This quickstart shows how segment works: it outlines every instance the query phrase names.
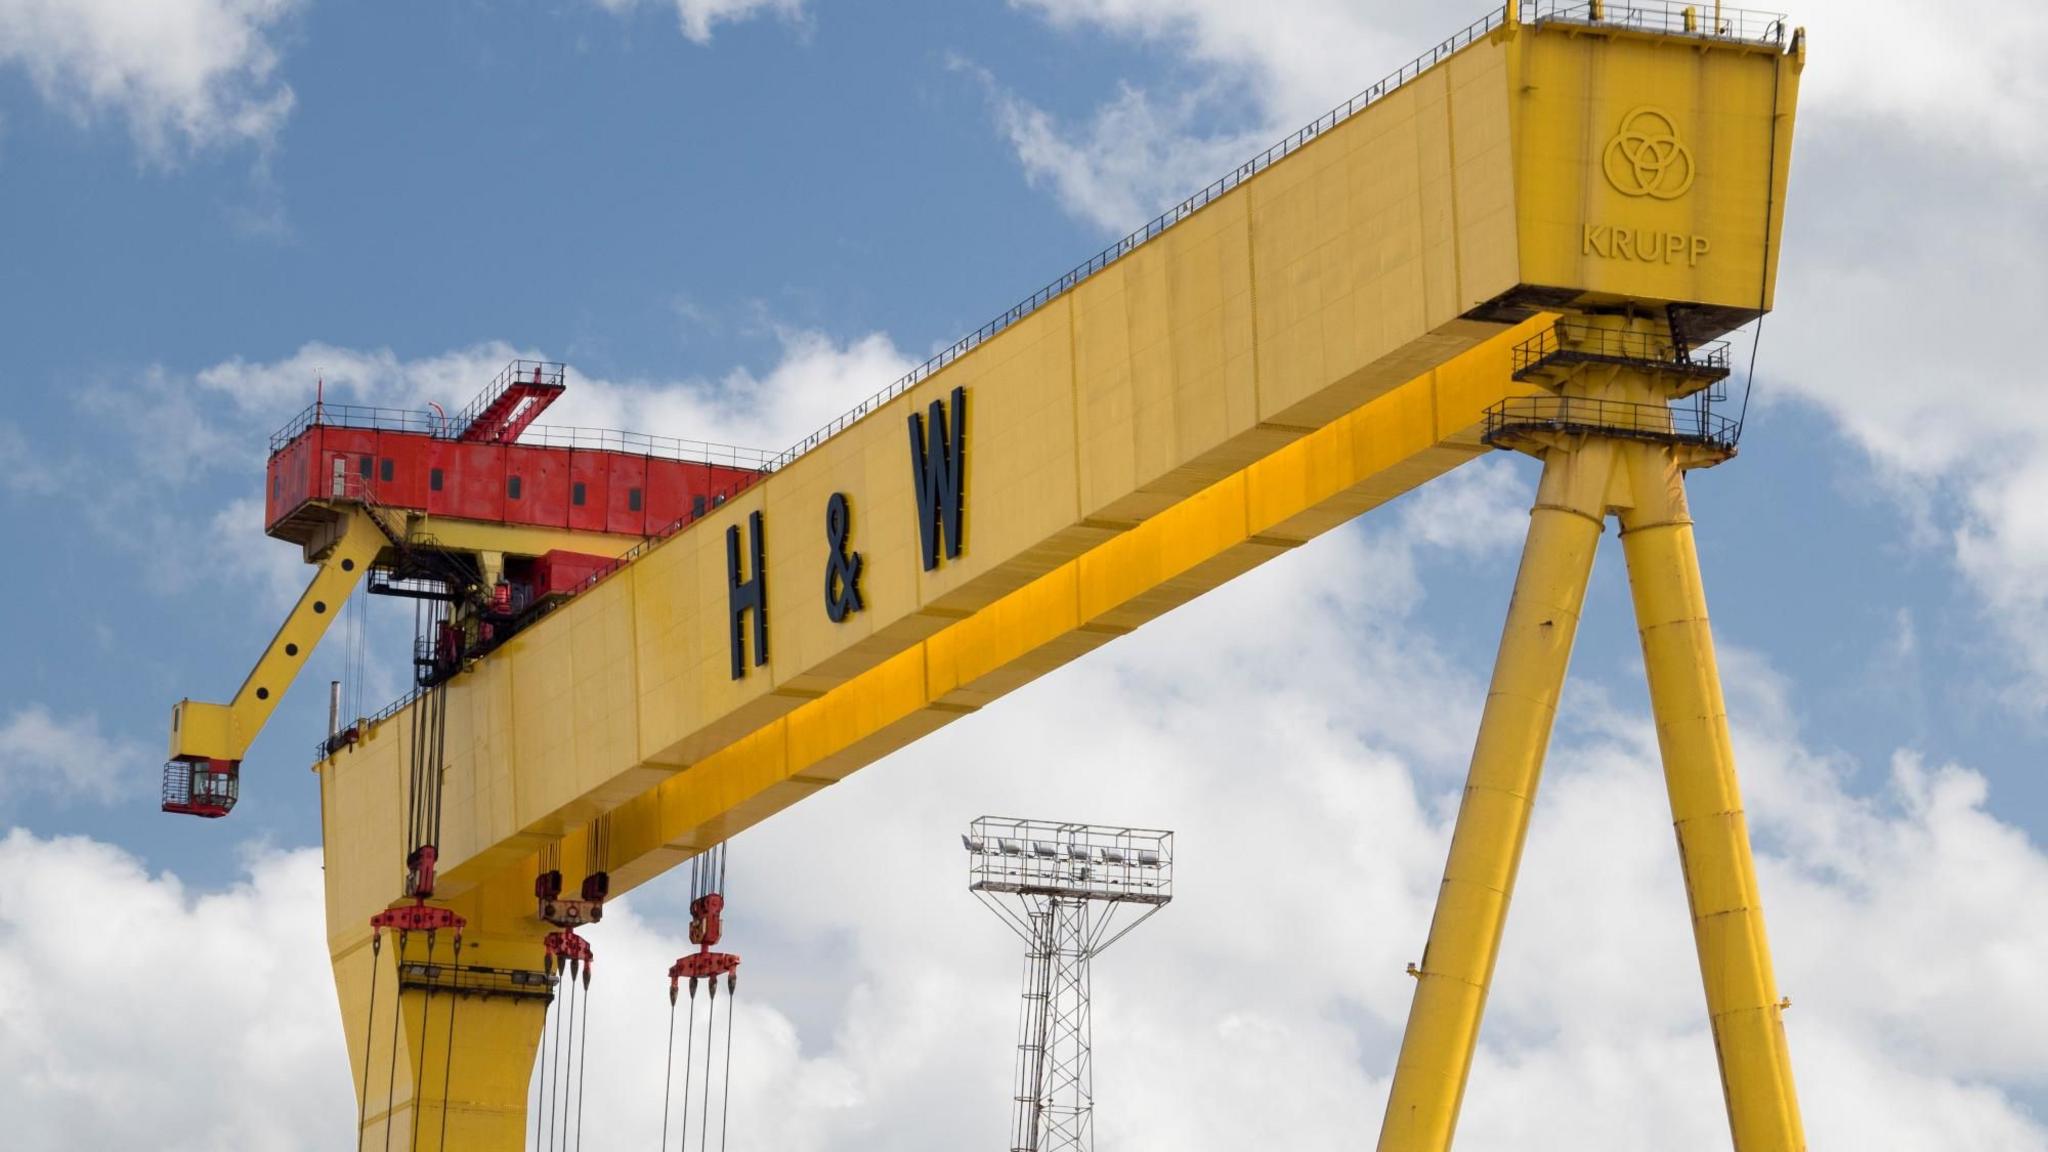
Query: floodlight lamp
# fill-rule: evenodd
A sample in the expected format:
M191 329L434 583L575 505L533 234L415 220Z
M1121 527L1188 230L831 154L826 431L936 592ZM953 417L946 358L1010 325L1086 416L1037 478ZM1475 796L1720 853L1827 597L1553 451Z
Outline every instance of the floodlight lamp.
M1032 841L1033 852L1039 857L1049 859L1055 857L1057 851L1053 845L1040 841Z
M1141 866L1158 867L1161 861L1161 856L1159 852L1150 850L1139 850L1137 854L1138 862Z
M1103 859L1107 863L1121 865L1127 862L1124 852L1120 849L1105 847L1101 849Z
M966 834L961 834L961 840L964 848L971 853L981 853L985 851L984 841L973 838Z

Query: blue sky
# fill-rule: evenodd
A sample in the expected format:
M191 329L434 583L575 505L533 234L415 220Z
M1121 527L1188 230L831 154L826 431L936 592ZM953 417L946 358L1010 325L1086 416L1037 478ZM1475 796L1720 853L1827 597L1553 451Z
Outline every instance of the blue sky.
M179 0L138 48L117 7L0 0L0 302L10 358L0 414L0 514L16 547L0 609L0 818L29 867L75 836L123 892L183 885L157 912L175 926L199 891L262 903L319 840L310 756L345 639L340 625L246 762L243 808L217 824L158 815L156 773L170 704L228 694L278 620L297 558L253 521L265 436L311 399L316 374L346 397L462 404L516 351L569 361L578 419L778 449L1229 166L1481 13L1292 0L1255 23L1224 0L849 4L826 0L387 5ZM1908 763L1983 786L1968 810L2013 862L1998 882L2039 898L2047 839L2048 414L2037 357L2021 351L2047 298L2048 169L2037 6L1992 4L1972 41L1904 8L1828 3L1794 18L1815 28L1778 306L1765 327L1744 454L1691 483L1711 602L1737 725L1789 815L1758 827L1788 876L1873 918L1870 939L1913 952L1931 941L1885 935L1878 877L1912 878L1911 836L1947 843ZM1033 723L1109 733L1103 746L1172 751L1172 701L1202 698L1159 677L1174 659L1251 651L1275 690L1242 723L1343 733L1302 758L1393 764L1418 813L1401 867L1431 883L1511 578L1534 464L1514 457L1374 515L1230 593L1236 610L1270 611L1260 592L1304 586L1355 645L1289 664L1232 631L1221 607L1176 613L1149 639L943 735L956 753ZM1909 1073L1886 1066L1822 1099L1816 1130L1857 1136L1827 1100L1896 1092L1891 1137L1964 1110L1989 1148L2048 1149L2048 1052L2001 1035L1941 1033L1938 1007L1850 1019L1813 1047L1876 1035L1928 1058ZM755 932L791 956L779 1000L790 1060L759 1075L823 1078L868 1102L785 1138L789 1147L854 1147L893 1098L860 1049L860 996L806 978L796 957L863 957L882 948L771 871ZM1618 549L1598 567L1553 771L1565 796L1635 745L1646 705ZM850 783L843 818L939 787L933 839L980 810L1090 796L1079 778L1032 792L994 766L932 784L936 752L904 754ZM1338 1029L1368 1097L1406 1002L1389 994L1274 1017L1282 1036ZM1568 1057L1534 995L1498 1010L1497 1076L1542 1099L1542 1060ZM396 694L403 671L403 610L372 603L366 711ZM1713 1122L1713 1100L1653 1098L1636 1110L1652 1131ZM1001 1127L1001 1078L979 1086L988 1107L933 1125L933 1142ZM1222 797L1130 795L1200 828ZM1853 826L1871 830L1858 864L1807 858ZM672 892L639 899L647 940L674 934ZM1394 951L1420 951L1413 900L1384 927ZM769 846L821 836L830 812L761 834ZM1131 711L1113 722L1074 702L1086 684ZM1131 1073L1129 1115L1171 1111ZM1908 45L1932 73L1881 84ZM1619 1127L1578 1133L1586 1148L1629 1145ZM1132 1033L1170 1048L1172 1037L1134 1008ZM1155 1147L1105 1120L1104 1146ZM1998 943L2041 961L2042 931ZM321 970L300 1010L317 1031ZM270 1146L329 1146L281 1129ZM2039 992L2012 1019L2048 1020Z

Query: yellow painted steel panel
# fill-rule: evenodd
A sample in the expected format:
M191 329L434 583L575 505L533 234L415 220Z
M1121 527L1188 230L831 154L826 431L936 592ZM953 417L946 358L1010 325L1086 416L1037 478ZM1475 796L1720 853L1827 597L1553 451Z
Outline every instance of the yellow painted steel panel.
M1590 300L1686 303L1748 314L1769 306L1772 277L1765 275L1766 256L1775 261L1789 163L1798 63L1769 45L1712 44L1615 30L1523 36L1517 115L1517 203L1523 283L1566 287Z

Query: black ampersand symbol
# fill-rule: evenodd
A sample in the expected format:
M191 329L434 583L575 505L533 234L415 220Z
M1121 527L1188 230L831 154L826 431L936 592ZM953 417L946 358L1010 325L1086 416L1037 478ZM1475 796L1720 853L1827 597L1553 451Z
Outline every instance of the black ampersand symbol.
M829 619L835 623L842 622L850 613L862 610L864 605L858 588L863 560L862 555L847 548L850 529L850 509L845 493L834 492L829 499L826 514L826 527L829 555L825 577L825 606Z

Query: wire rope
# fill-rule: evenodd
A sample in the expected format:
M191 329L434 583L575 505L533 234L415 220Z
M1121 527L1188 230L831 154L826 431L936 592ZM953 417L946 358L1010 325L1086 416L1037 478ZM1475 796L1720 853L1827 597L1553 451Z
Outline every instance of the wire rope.
M668 1032L667 1053L664 1081L663 1124L660 1145L661 1152L667 1152L666 1138L668 1129L670 1102L673 1086L673 1045L677 1005L672 995Z
M567 1006L568 1034L565 1044L567 1053L557 1109L561 1123L561 1146L566 1152L569 1147L569 1086L575 1080L577 1001L586 998L578 995L572 968L570 1000Z
M554 1120L563 1121L564 1144L566 1144L566 1120L567 1098L565 1087L569 1069L565 1063L573 1063L573 1040L576 991L575 981L571 978L566 981L567 988L557 1020L558 1029L556 1074L558 1081L554 1088ZM549 1149L556 1148L556 1136L551 1122L549 1137ZM565 1040L559 1033L565 1029L570 1034Z
M363 1066L359 1093L358 1152L362 1150L367 1114L367 1086L371 1060L371 1048L374 1035L374 1027L379 955L381 951L381 933L373 927L370 989L363 1049Z
M560 1045L561 1011L563 994L558 993L550 1007L554 1018L548 1032L551 1045L550 1068L543 1069L542 1124L536 1131L536 1150L540 1147L539 1134L544 1128L549 1138L548 1148L553 1148L553 1133L552 1114L554 1074L553 1067L557 1065Z
M422 1107L422 1091L426 1069L425 1064L427 1045L426 1039L429 1029L433 988L432 969L436 933L430 929L427 934L428 942L426 961L426 983L422 990L423 1004L419 1049L416 1055L416 1069L411 1087L412 1107L411 1131L408 1148L417 1150L419 1125Z
M690 1108L690 1073L694 1065L694 1021L696 1002L696 980L692 976L689 989L690 1006L688 1015L685 1068L683 1080L684 1093L683 1108L680 1124L679 1149L687 1149L687 1125Z
M452 1081L453 1042L456 1010L459 1003L458 971L461 937L459 931L455 937L450 969L451 995L447 1027L441 1124L437 1149L441 1152L446 1150L448 1119L451 1108L450 1085Z
M1771 266L1771 225L1775 202L1775 168L1779 122L1779 106L1782 78L1774 71L1771 131L1767 163L1766 208L1763 226L1764 247L1759 290L1759 310L1756 329L1753 335L1750 362L1745 382L1743 399L1736 423L1736 432L1738 439L1745 427L1747 410L1755 384L1754 373L1764 324ZM1782 68L1782 61L1776 61L1777 67Z
M713 1062L711 1046L715 1032L716 984L715 977L710 983L709 990L710 994L707 1009L707 1058L704 1079L704 1104L700 1120L700 1150L708 1150L708 1129L710 1080Z
M392 1129L392 1115L395 1092L395 1070L398 1057L398 1041L402 1023L403 983L403 962L407 933L400 930L395 957L395 965L399 981L397 992L394 998L394 1022L392 1030L391 1054L387 1076L387 1091L385 1117L385 1152L389 1152Z
M580 1151L583 1113L584 1089L587 1071L587 1050L589 1027L588 1015L589 1007L589 998L587 985L582 996L583 1010L583 1028L578 1060L576 1119L576 1147ZM588 969L586 960L585 978L588 979Z
M732 1064L731 1060L734 1028L736 1023L736 1005L729 1003L728 1010L728 1028L721 1110L721 1152L725 1150L729 1115L730 1086L732 1077ZM736 981L729 975L728 982L729 999L736 994Z

